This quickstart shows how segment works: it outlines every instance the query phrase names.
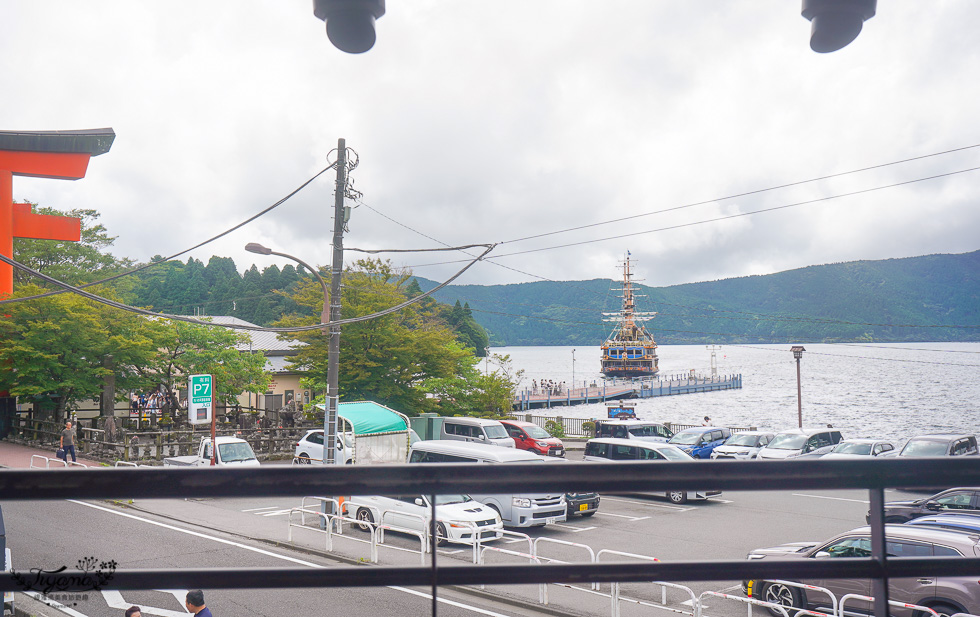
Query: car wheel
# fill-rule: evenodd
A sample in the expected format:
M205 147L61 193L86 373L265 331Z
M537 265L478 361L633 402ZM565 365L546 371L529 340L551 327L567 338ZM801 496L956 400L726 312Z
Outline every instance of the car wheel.
M671 503L678 504L683 504L687 502L687 491L667 491L666 496Z
M358 508L355 518L359 521L363 521L357 526L363 531L371 531L372 527L367 523L374 523L373 513L366 508Z
M304 464L308 465L312 463L309 457L306 453L301 453L298 457L297 465L298 464Z
M761 598L766 602L780 605L788 609L793 608L803 608L802 594L799 589L789 586L777 583L771 583L766 586ZM783 617L783 613L775 608L767 607L767 610L775 617Z
M449 542L446 529L443 523L437 523L436 529L437 539L437 546L446 546Z
M957 608L947 604L936 604L928 607L937 612L940 617L950 617L955 614L964 612ZM930 613L920 612L914 612L915 617L924 617L928 615L931 617Z

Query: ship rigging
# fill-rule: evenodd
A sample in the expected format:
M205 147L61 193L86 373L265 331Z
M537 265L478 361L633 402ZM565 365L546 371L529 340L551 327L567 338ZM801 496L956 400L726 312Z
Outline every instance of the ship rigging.
M634 291L630 257L628 252L623 267L622 297L623 302L621 311L616 313L603 313L605 321L616 322L616 326L610 336L602 345L601 371L604 376L625 378L650 377L657 375L659 371L657 345L653 337L642 324L655 316L657 312L641 312L636 310L635 298L644 296L637 296Z

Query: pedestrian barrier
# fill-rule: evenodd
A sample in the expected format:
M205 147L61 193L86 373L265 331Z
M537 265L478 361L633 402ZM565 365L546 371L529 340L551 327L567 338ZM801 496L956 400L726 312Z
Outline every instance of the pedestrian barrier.
M71 462L66 462L68 467L75 466L86 468L88 467L88 466L82 463L80 463L76 461L69 461Z
M425 532L400 527L388 524L379 524L376 531L378 535L377 546L384 546L389 549L410 552L416 551L396 546L385 546L384 541L384 531L388 530L415 536L420 540L420 548L419 552L421 565L425 565L425 556L429 551L427 527ZM425 525L424 518L421 522Z
M762 590L753 590L754 586L760 582L771 584L781 585L785 587L791 587L820 592L826 595L831 599L832 607L832 614L837 616L839 603L834 593L827 588L805 584L798 582L775 579L761 581L749 581L748 595L755 596L757 592ZM789 601L792 605L792 594L784 599ZM769 597L767 590L767 600L774 599ZM779 595L779 590L776 591L777 595ZM765 587L768 591L769 586ZM820 614L826 615L825 612ZM794 617L799 614L798 612Z
M542 542L556 544L567 546L583 548L588 551L591 563L595 563L596 557L594 550L589 546L584 544L561 540L541 536L537 538L533 541L532 554L539 557L538 545ZM600 589L598 583L592 583L591 589L596 590Z
M487 551L495 552L500 554L516 556L529 559L530 563L539 564L541 563L540 559L532 554L495 547L486 546L482 548L479 553L478 565L485 565L485 555ZM538 602L547 605L548 603L547 583L541 583L538 585L539 593L539 597ZM480 589L485 590L485 584L481 584Z
M32 455L30 467L32 469L38 469L42 468L46 469L51 467L51 463L54 462L62 467L67 467L68 465L66 462L60 459L53 459L40 455Z
M307 500L311 500L315 502L320 503L322 507L327 504L331 504L332 508L325 508L325 510L334 513L341 511L341 503L338 499L334 498L314 496L305 496L301 502L301 508L307 508L308 506ZM305 524L305 513L301 518L302 524Z
M300 507L290 509L287 520L287 542L292 543L292 531L293 527L298 527L325 534L325 551L332 551L332 525L325 513L310 509ZM306 513L323 518L323 529L308 527L305 523L305 517ZM301 513L301 520L298 525L293 523L293 515L296 511Z
M872 596L868 596L857 594L846 594L840 598L838 617L843 617L846 612L844 607L848 600L856 599L873 603L876 599ZM889 600L888 605L911 609L925 613L934 617L939 617L939 614L933 609L920 605L905 603L897 601Z
M620 609L619 605L620 599L620 582L613 582L610 587L611 609L611 613L612 617L619 617L620 613ZM602 549L596 554L595 561L597 564L603 554L622 556L651 561L659 561L659 559L653 557L612 550L613 549ZM635 600L627 600L630 601L639 602Z
M117 461L114 463L114 467L129 467L136 468L141 466L136 463L125 461Z
M698 597L695 606L694 617L703 617L704 596L712 596L744 603L748 605L748 614L751 615L751 606L760 606L777 610L783 614L783 617L789 617L788 613L785 607L779 604L759 600L751 598L711 591L704 591Z

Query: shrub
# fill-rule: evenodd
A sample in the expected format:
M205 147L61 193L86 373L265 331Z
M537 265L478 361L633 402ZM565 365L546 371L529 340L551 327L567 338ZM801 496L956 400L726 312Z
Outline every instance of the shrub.
M592 438L595 433L595 423L591 421L585 421L582 425L582 430L586 438Z
M545 424L544 428L551 436L556 437L560 439L566 437L563 428L562 424L556 421L552 420L548 420Z

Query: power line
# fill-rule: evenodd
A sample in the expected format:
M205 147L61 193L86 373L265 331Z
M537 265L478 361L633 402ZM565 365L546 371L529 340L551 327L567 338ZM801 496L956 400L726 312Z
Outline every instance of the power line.
M950 366L969 367L980 368L980 364L969 364L942 362L896 358L886 358L866 356L860 356L812 351L806 351L806 355L813 355L854 359L912 363L933 365ZM772 351L782 353L790 353L789 350L765 348L739 344L728 344L728 346L749 349L768 351Z

